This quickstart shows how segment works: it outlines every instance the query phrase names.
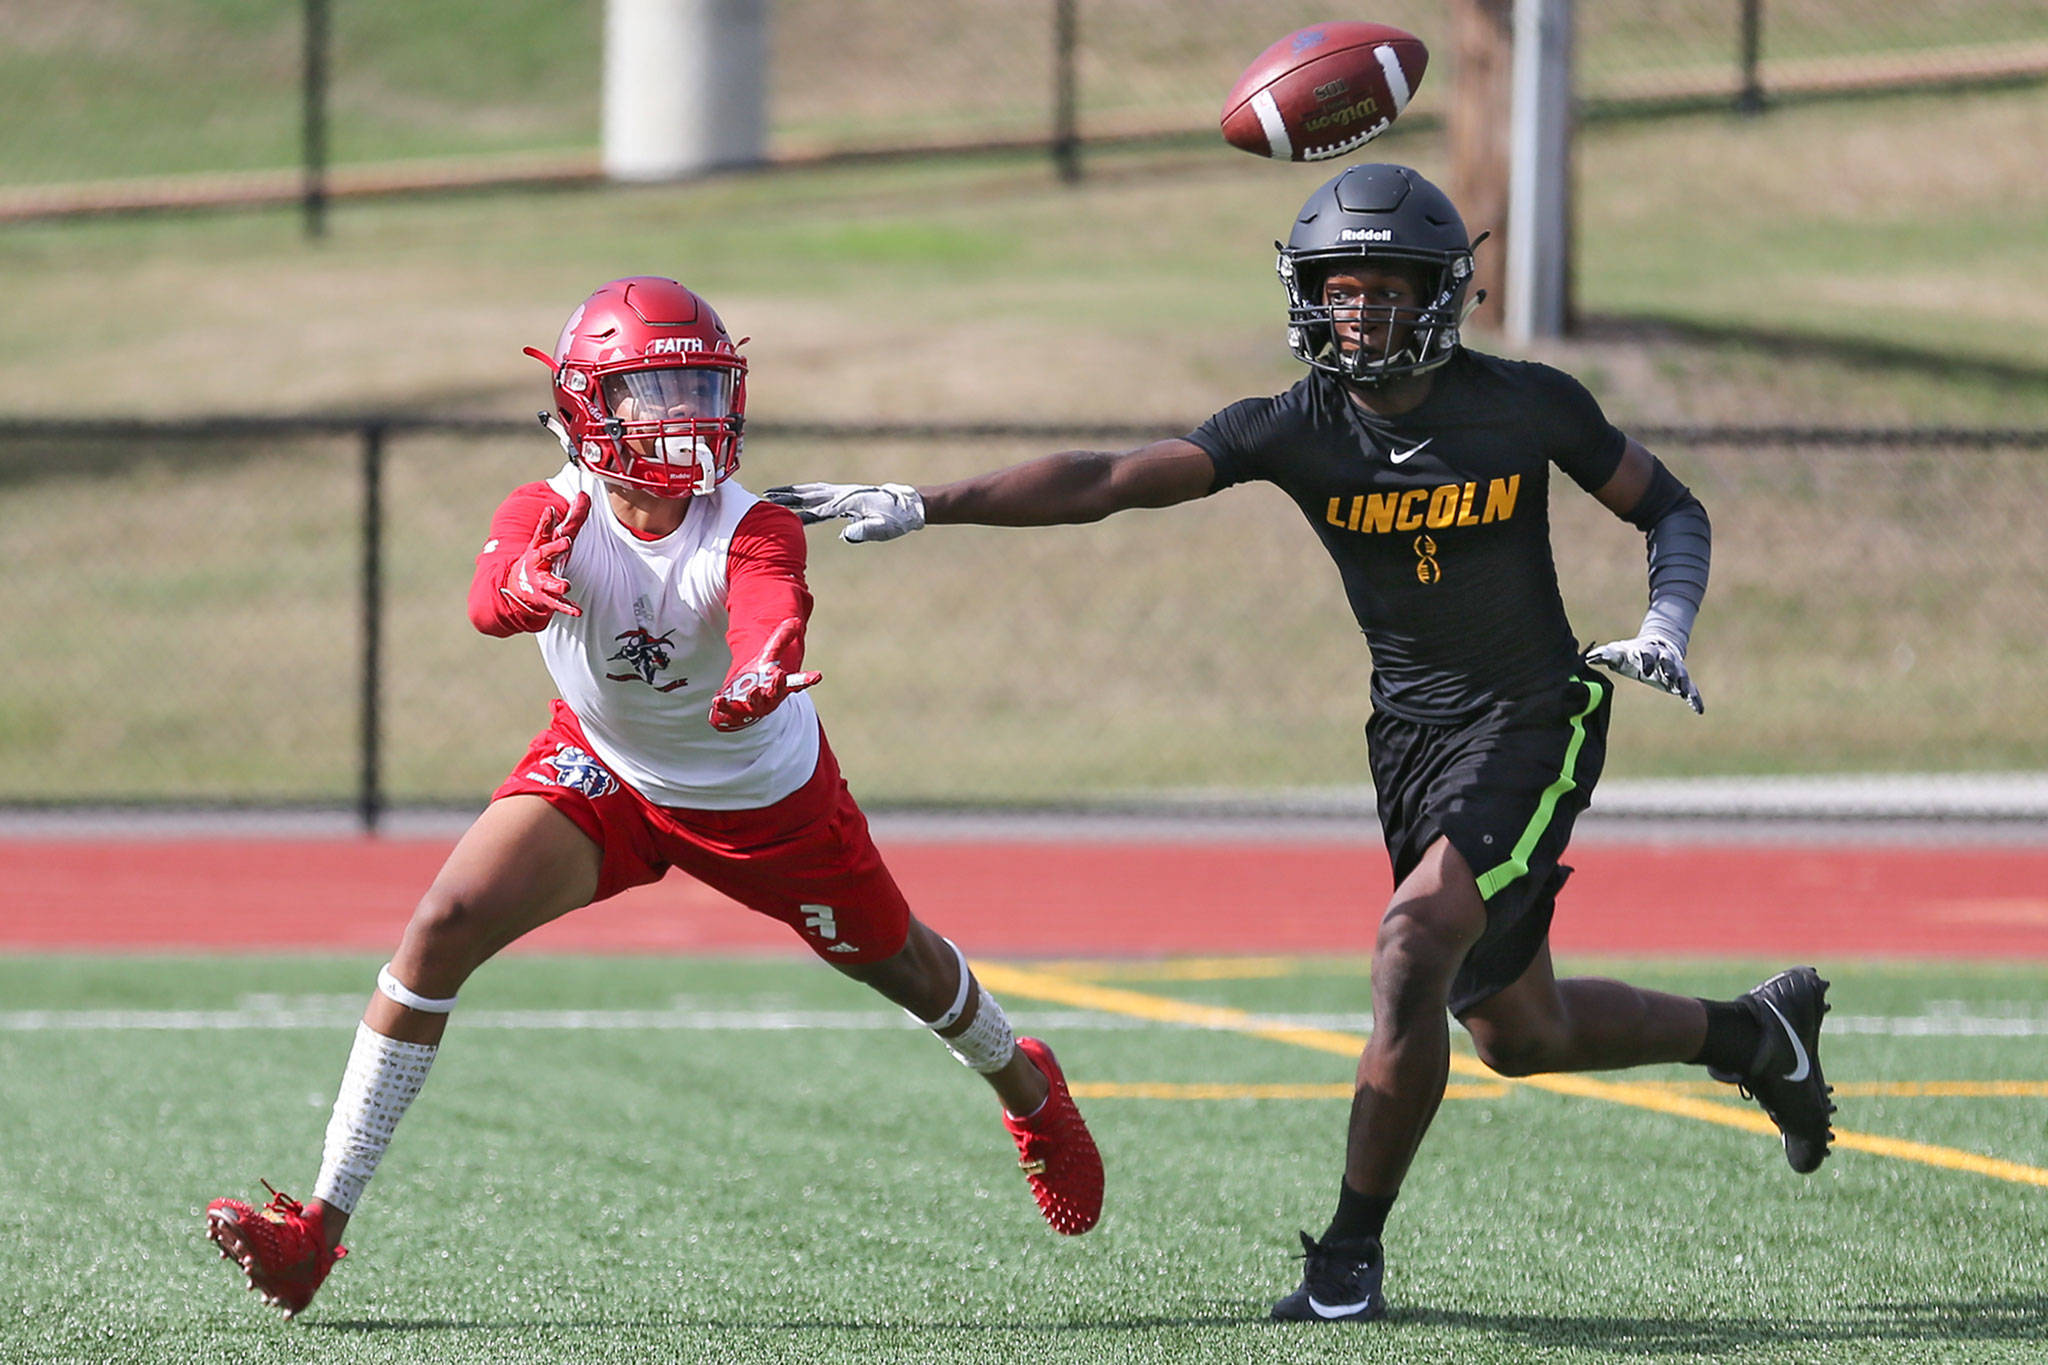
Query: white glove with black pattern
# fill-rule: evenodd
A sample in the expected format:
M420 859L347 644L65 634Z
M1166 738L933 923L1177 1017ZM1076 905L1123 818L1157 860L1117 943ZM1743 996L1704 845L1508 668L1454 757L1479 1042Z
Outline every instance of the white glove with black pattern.
M1584 655L1588 662L1611 670L1621 675L1659 688L1684 700L1695 713L1704 713L1703 700L1686 667L1682 648L1663 636L1647 634L1596 646Z
M835 518L851 521L839 538L850 543L882 542L898 538L925 526L924 506L915 488L902 484L866 485L813 482L767 489L761 496L768 501L795 510L805 525Z

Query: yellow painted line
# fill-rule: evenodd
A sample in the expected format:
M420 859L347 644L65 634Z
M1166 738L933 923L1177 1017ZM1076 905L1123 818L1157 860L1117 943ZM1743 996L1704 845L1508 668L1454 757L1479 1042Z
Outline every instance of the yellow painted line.
M1299 960L1282 957L1249 958L1198 958L1172 959L1155 962L1078 961L1047 964L1046 970L1074 979L1098 980L1104 979L1167 981L1206 981L1280 978L1299 974Z
M1083 959L1050 961L1039 964L1039 970L1071 979L1091 981L1260 980L1288 977L1341 975L1365 979L1369 971L1369 958L1352 955L1306 959L1295 957L1227 957L1179 958L1149 961Z
M1847 1082L1833 1086L1836 1098L2048 1098L2048 1081L1924 1081L1920 1082ZM1720 1094L1726 1091L1726 1086L1710 1081L1645 1081L1635 1083L1644 1087L1678 1093Z
M1775 1124L1759 1110L1715 1101L1697 1099L1637 1084L1602 1081L1584 1075L1556 1074L1519 1078L1520 1084L1558 1094L1599 1100L1774 1136L1778 1133Z
M1138 992L1080 982L1048 972L977 963L974 972L992 991L1163 1023L1224 1030L1350 1057L1357 1056L1366 1041L1361 1035L1270 1025L1248 1012L1226 1007L1194 1004ZM1454 1053L1450 1059L1451 1071L1491 1083L1497 1080L1562 1095L1597 1100L1775 1136L1775 1124L1754 1108L1695 1098L1652 1085L1608 1082L1581 1075L1545 1075L1522 1078L1499 1078L1475 1058ZM2048 1187L2048 1170L1936 1145L1836 1130L1835 1146L2025 1184Z
M1926 1082L1839 1083L1834 1088L1837 1097L1976 1098L2048 1098L2048 1081L1932 1081Z
M2048 1188L2048 1170L1950 1148L1917 1142L1837 1130L1836 1146L1893 1158L1976 1174L2002 1180Z
M1078 981L1055 974L976 962L973 969L978 979L992 991L1162 1023L1230 1031L1355 1058L1362 1050L1364 1039L1358 1035L1269 1024L1248 1012L1228 1007L1204 1005Z
M1254 1100L1350 1100L1354 1093L1353 1085L1337 1083L1269 1084L1074 1082L1069 1088L1077 1098L1166 1100L1185 1101ZM1505 1096L1510 1090L1504 1082L1485 1084L1453 1084L1446 1086L1445 1099L1490 1099Z

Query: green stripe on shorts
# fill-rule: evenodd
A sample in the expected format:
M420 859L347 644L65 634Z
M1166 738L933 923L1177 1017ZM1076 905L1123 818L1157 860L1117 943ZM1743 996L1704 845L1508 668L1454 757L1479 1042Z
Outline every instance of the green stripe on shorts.
M1577 787L1574 775L1577 759L1585 737L1584 718L1599 705L1606 693L1604 682L1588 677L1581 677L1589 693L1588 703L1569 720L1572 732L1559 776L1543 792L1530 821L1518 839L1508 859L1477 878L1477 885L1483 899L1488 899L1529 870L1528 858L1550 824L1559 798Z

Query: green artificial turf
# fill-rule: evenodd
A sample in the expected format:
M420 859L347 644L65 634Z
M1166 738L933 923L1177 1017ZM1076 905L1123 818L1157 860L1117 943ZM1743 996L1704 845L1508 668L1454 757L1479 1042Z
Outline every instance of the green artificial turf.
M1274 1326L1262 1314L1297 1277L1295 1228L1319 1230L1336 1189L1350 1060L1228 1030L1192 1030L1008 996L1014 1020L1054 1042L1102 1144L1110 1185L1102 1226L1078 1240L1053 1236L1031 1208L990 1095L897 1012L811 961L513 957L472 980L435 1069L349 1229L352 1250L306 1315L288 1324L250 1298L200 1234L202 1207L217 1194L261 1199L261 1177L304 1196L358 1005L375 969L368 959L31 957L0 962L0 1360L15 1361L1159 1361L2038 1361L2048 1320L2038 1184L1846 1149L1810 1178L1790 1173L1768 1136L1507 1083L1447 1099L1388 1228L1390 1320L1369 1328ZM1844 1092L1839 1128L2045 1168L2043 1009L2037 968L1836 964L1825 1064ZM1033 970L1156 998L1220 1005L1356 1033L1368 994L1360 960L1227 964L1037 964ZM1090 1098L1085 1086L1194 1083L1334 1085L1334 1097L1278 1100ZM1732 994L1776 963L1592 964L1665 989ZM1991 1099L1870 1093L1880 1086L1955 1080L2033 1082L2033 1093ZM1664 1067L1605 1080L1694 1083L1697 1071Z

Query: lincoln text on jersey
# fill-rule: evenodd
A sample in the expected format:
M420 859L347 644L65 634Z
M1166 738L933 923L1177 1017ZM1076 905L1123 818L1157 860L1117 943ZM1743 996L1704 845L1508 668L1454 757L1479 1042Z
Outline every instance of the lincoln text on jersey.
M1409 489L1404 491L1329 498L1326 522L1338 528L1365 533L1411 532L1425 528L1465 527L1509 519L1513 514L1519 494L1520 474L1484 482L1472 481Z

